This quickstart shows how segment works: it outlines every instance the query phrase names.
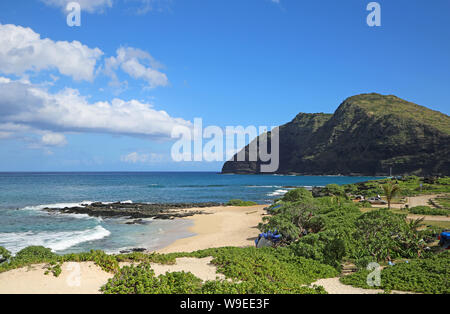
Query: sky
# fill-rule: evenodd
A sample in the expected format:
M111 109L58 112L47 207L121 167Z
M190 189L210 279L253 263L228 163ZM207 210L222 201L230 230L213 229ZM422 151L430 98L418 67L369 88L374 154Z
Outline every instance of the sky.
M315 0L78 0L81 7L81 26L68 27L67 22L66 0L2 0L0 4L0 171L220 171L223 162L176 162L171 159L171 148L175 140L170 136L174 127L192 127L195 118L202 118L204 126L276 126L289 122L300 112L320 112L333 113L346 98L356 94L375 92L394 95L448 114L450 110L448 90L450 85L450 4L449 0L379 1L381 9L381 26L369 27L367 21L369 0Z

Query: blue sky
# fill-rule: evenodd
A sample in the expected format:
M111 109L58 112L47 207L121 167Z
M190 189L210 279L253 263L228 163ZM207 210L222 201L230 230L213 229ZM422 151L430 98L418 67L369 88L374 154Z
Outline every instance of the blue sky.
M203 124L216 126L281 125L291 120L300 112L333 112L344 99L355 94L370 92L391 94L448 114L450 110L448 91L450 84L450 2L446 0L426 1L380 1L382 27L369 27L366 23L368 0L325 1L274 0L106 0L82 1L82 27L67 27L64 0L5 0L0 2L0 114L0 171L125 171L192 170L220 171L222 162L178 163L170 161L170 128L175 125L189 125L195 117L203 118Z

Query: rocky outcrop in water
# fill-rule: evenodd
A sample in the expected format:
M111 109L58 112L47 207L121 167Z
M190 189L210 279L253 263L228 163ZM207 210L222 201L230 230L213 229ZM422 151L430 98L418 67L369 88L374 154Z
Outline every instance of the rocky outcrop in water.
M63 208L45 208L46 211L50 212L55 212L71 214L86 214L95 217L127 217L135 219L147 218L162 219L171 219L187 217L199 214L204 214L204 212L198 209L209 207L213 207L222 206L223 204L211 202L205 203L189 203L157 204L135 203L130 204L126 203L111 203L113 204L98 203L86 204L81 207ZM139 219L134 222L139 224Z

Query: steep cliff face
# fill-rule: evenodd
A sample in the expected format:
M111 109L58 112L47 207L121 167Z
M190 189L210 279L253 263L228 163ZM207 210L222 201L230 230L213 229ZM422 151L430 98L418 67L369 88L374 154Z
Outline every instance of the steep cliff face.
M449 116L403 100L393 95L386 96L377 94L364 94L347 98L333 114L300 114L291 122L280 127L280 167L276 173L285 174L289 173L319 175L389 175L391 168L393 174L450 175L450 120ZM223 173L260 173L261 162L238 162L233 160L226 162L223 168Z

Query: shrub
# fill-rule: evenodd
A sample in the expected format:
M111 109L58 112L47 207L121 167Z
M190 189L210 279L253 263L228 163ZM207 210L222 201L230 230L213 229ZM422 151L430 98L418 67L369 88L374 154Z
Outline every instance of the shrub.
M218 272L222 273L228 278L243 281L255 281L265 279L265 280L276 281L286 284L290 283L295 284L309 284L320 278L325 278L332 277L338 274L335 269L330 266L321 264L320 262L293 255L290 251L282 248L277 249L269 248L257 249L253 248L223 248L210 254L215 257L212 263L218 266Z
M426 259L418 259L412 260L408 263L403 262L390 267L384 268L381 273L381 284L380 288L389 291L394 290L405 291L409 291L421 293L429 293L450 294L450 270L448 266L450 262L450 252L448 251ZM368 286L366 282L369 271L364 269L356 273L341 278L341 282L345 284L368 289L373 287Z
M300 189L296 189L292 190L285 194L282 200L286 202L295 202L312 203L313 201L313 197L311 192L303 188L298 188Z
M25 265L36 263L49 262L58 260L58 256L49 249L41 246L31 246L26 248L25 248L18 252L12 260L12 263L18 264Z
M346 192L344 187L337 184L328 184L323 190L326 196L333 196L338 197L347 198Z
M314 214L319 208L311 203L303 203L299 202L293 203L283 203L281 207L276 209L273 216L263 218L263 223L259 224L259 229L264 232L272 230L277 230L282 235L285 242L291 242L296 240L305 232L318 232L323 226L321 219Z
M233 199L235 200L231 200L225 205L229 206L233 206L246 207L258 205L256 202L250 201L245 201L237 199Z
M410 258L420 256L424 249L425 244L418 235L417 228L420 225L413 223L408 223L405 215L394 214L386 209L382 209L363 214L356 222L357 229L355 233L355 238L358 244L359 256L371 256L378 260L389 260L395 258Z
M0 264L10 259L11 255L11 253L3 247L0 246Z
M311 234L304 237L299 241L290 245L289 248L295 255L319 261L322 263L327 264L339 269L343 258L346 254L346 245L344 240L340 238L338 234L335 231L329 230L328 231L320 232L316 234Z
M413 207L409 209L409 212L413 214L428 215L437 215L448 216L450 213L450 211L445 209L432 208L427 206L416 206L418 207Z

